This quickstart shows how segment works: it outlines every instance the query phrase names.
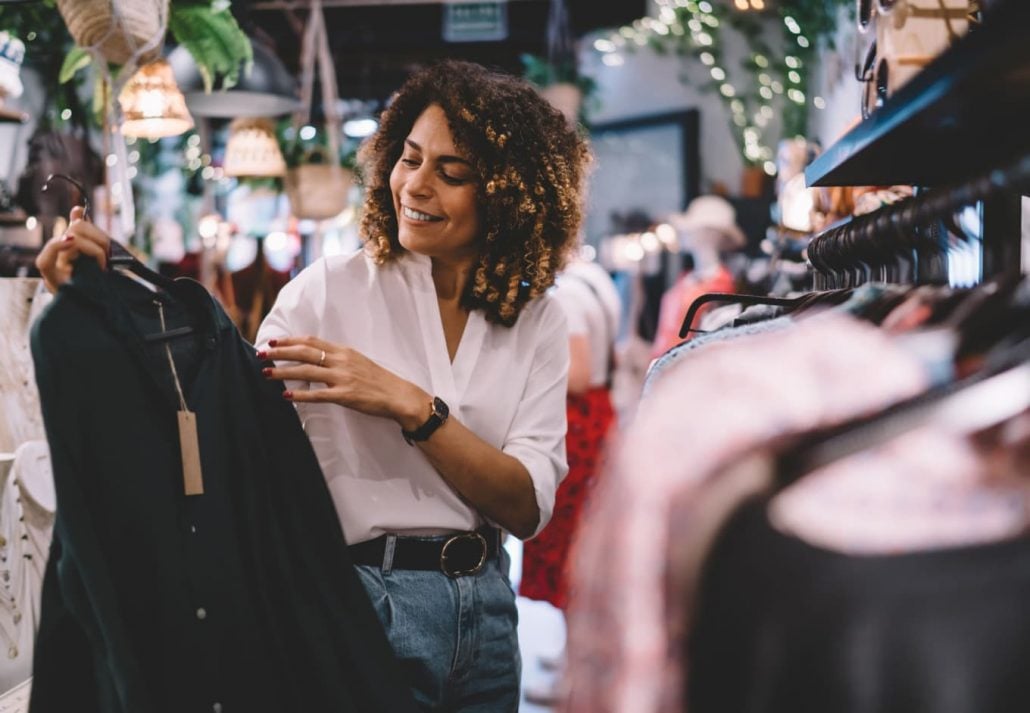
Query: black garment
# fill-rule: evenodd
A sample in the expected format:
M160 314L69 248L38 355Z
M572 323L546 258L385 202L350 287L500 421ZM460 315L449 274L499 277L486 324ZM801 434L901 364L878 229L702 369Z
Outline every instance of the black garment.
M729 520L706 564L689 651L688 710L693 713L1003 713L1030 710L1030 539L896 556L849 556L816 548L772 529L762 501L751 501Z
M167 329L192 325L195 334L171 343L187 403L197 415L205 494L184 496L177 426L178 400L163 344L147 343L142 336L160 331L154 295L121 275L102 272L94 261L82 259L74 276L34 326L32 345L58 495L54 542L44 585L41 623L35 652L32 712L176 713L414 711L414 705L376 615L355 572L319 465L291 404L281 398L282 386L263 379L255 353L200 284L189 280L164 281Z

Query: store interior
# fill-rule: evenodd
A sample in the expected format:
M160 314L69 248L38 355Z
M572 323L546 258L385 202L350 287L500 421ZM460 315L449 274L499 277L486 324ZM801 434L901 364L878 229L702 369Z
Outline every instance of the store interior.
M34 330L55 298L36 263L46 243L63 239L76 206L118 246L110 253L166 279L198 281L250 347L281 293L304 269L362 251L369 170L362 157L398 90L417 70L447 58L474 62L529 82L586 142L591 153L574 262L599 270L611 300L580 288L600 320L584 328L612 422L592 448L582 491L558 490L558 497L576 498L574 518L533 539L503 538L519 615L523 712L599 713L840 711L961 713L1024 710L1030 705L1030 619L1021 603L1030 592L1030 152L1030 2L1018 0L0 0L0 670L0 711L57 711L32 689L34 666L58 665L33 649L58 572L46 565L68 487L51 463L55 413L84 424L104 416L61 400L72 382L35 383L43 360ZM125 675L120 668L91 710L117 712ZM542 586L536 560L560 548L558 583ZM569 466L578 457L569 420ZM93 664L105 666L95 634Z

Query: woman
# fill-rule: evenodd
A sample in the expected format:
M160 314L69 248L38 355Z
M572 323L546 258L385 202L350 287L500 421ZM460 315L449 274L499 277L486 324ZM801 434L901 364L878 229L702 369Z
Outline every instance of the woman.
M525 539L539 532L550 518L556 490L565 473L565 397L568 356L564 316L545 294L575 239L580 219L581 182L589 154L583 141L528 84L469 63L446 61L416 74L399 90L362 154L367 192L362 224L366 251L317 261L285 287L257 336L261 355L275 362L265 376L285 380L322 467L361 577L419 701L426 711L516 711L520 668L516 632L516 612L498 527ZM92 225L75 219L64 238L43 249L38 264L51 288L66 280L79 253L103 260L107 238Z

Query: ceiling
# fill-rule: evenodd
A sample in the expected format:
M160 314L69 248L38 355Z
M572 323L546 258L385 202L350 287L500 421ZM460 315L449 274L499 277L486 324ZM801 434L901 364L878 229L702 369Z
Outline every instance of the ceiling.
M335 0L324 0L324 12L341 97L381 101L387 98L416 67L434 59L448 57L468 60L518 73L522 71L520 55L524 53L545 54L547 18L550 4L548 0L511 0L508 4L508 39L495 42L447 43L442 36L444 8L441 2L415 4L405 0L387 0L377 3L354 0L336 0L342 6L331 6ZM290 70L296 73L299 64L300 36L308 13L305 2L284 2L277 0L252 0L234 3L233 8L241 23L257 40L268 42ZM571 31L577 37L592 30L627 24L645 14L647 0L566 0Z

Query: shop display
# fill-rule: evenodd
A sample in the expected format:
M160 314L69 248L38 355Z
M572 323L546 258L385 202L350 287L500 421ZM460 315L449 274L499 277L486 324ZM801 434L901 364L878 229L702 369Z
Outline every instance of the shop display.
M576 0L501 15L507 40L472 39L482 26L451 27L476 15L426 3L390 14L385 2L177 0L0 0L0 559L0 713L41 713L414 712L402 628L388 621L393 600L365 587L379 573L389 593L394 530L425 514L447 529L469 530L486 558L522 563L491 592L505 605L505 635L493 656L485 619L458 617L459 646L513 682L511 599L555 613L551 661L523 650L522 669L561 668L551 688L524 676L523 700L566 713L1006 713L1030 708L1030 622L1021 605L1030 595L1030 241L1030 141L1020 122L1030 111L1030 0L654 0L640 19ZM483 98L462 95L448 121L455 149L439 153L433 140L378 134L395 171L360 142L405 120L399 82L435 57L482 54L487 64L533 83L504 99L504 116L523 117L541 94L591 141L580 253L548 284L556 254L481 269L453 312L435 281L443 263L390 243L398 221L425 236L462 227L448 195L505 196L517 230L554 243L567 222L531 200L534 191L568 210L574 191L545 177L569 172L555 137L536 142L548 160L481 181L482 150L522 151L525 125L487 125L474 139L454 128L483 122ZM546 526L520 546L452 486L435 460L390 419L315 400L323 382L273 381L270 340L305 334L351 348L413 384L433 383L432 415L464 426L523 464ZM75 205L114 239L107 270L85 257L55 296L38 277L37 259L47 240L64 235ZM410 168L399 201L419 186L409 178L429 164L437 194L394 217L386 185ZM511 327L490 324L489 309L546 290ZM577 362L563 351L589 341L589 384ZM339 352L303 358L320 379ZM482 245L504 251L507 237L491 231ZM417 613L425 591L412 587L410 605ZM548 333L529 349L527 329ZM561 118L542 106L558 137Z
M24 58L24 45L20 40L6 32L0 32L0 107L6 98L16 98L22 95L23 87L20 77L20 71Z

